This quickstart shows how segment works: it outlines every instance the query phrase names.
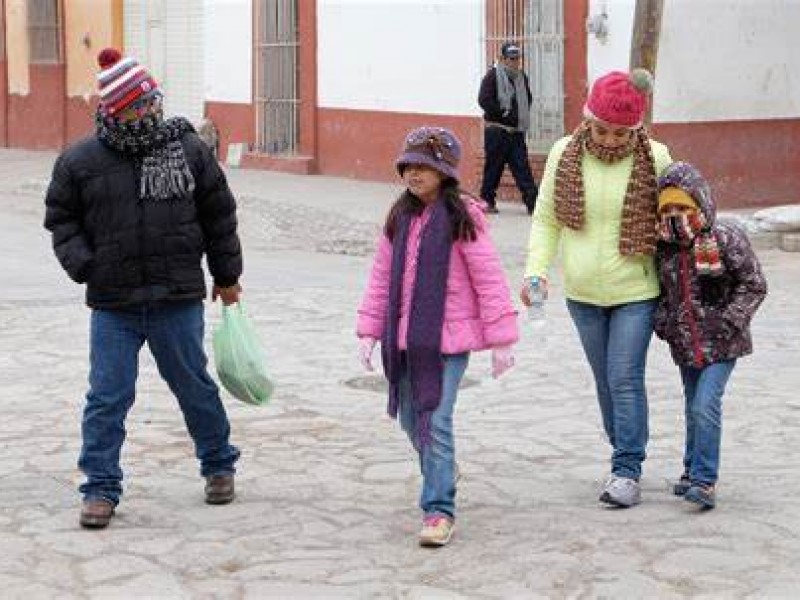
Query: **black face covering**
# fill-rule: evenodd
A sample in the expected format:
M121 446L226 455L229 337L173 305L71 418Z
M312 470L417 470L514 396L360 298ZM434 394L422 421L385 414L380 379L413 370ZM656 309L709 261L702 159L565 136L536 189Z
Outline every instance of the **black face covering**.
M671 232L676 240L680 240L682 237L681 221L679 216L670 216L668 220Z
M662 215L660 219L659 233L659 237L664 241L672 243L687 243L694 239L697 232L695 223L693 223L692 215L685 213L671 215Z

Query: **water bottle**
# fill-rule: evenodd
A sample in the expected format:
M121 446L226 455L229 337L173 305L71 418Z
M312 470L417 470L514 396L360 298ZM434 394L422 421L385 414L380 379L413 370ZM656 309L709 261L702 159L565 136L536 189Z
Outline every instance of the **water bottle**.
M542 327L545 323L545 294L541 279L535 276L530 279L530 296L531 304L527 310L527 318L529 323L535 327Z

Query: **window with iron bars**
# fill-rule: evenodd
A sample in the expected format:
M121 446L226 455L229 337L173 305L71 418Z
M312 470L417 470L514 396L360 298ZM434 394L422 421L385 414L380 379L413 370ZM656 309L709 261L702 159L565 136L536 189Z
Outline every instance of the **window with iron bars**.
M292 155L297 153L299 136L299 107L297 70L299 41L298 36L297 0L258 0L255 4L256 31L255 50L256 135L257 150L269 154Z
M529 78L533 99L531 107L531 124L528 134L528 145L532 152L546 153L553 142L564 135L564 96L563 73L564 53L563 0L487 0L486 37L485 41L487 66L492 64L500 54L500 48L505 41L513 41L521 46L523 53L523 68Z
M57 64L61 62L61 25L59 0L27 0L27 22L29 45L30 62L34 64Z

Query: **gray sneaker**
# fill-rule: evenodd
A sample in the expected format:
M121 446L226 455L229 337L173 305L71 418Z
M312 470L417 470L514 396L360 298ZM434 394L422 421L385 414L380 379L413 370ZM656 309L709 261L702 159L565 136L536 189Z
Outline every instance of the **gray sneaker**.
M633 506L641 502L641 489L638 481L630 478L620 477L612 474L607 479L599 499L602 502L613 506L625 508Z

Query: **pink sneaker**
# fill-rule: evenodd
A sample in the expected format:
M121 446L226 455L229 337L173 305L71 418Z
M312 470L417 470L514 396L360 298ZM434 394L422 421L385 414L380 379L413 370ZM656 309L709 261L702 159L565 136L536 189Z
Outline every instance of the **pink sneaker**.
M454 528L454 524L453 520L443 515L438 514L436 515L426 516L423 520L423 525L419 535L419 542L421 546L428 547L440 547L446 545L450 540L452 536Z

